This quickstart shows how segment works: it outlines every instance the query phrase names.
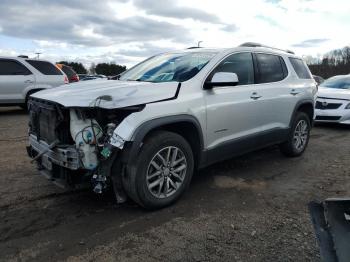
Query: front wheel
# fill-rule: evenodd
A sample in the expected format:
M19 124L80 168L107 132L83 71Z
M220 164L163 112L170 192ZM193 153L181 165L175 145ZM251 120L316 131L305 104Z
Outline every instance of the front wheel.
M311 125L310 118L306 113L302 112L298 112L294 119L290 133L287 141L280 145L281 152L287 156L292 157L300 156L305 150L308 144L310 135Z
M164 131L156 131L143 144L134 167L130 173L126 174L123 178L124 187L127 193L131 198L142 206L148 209L155 209L164 207L171 204L177 200L189 185L192 177L194 164L193 155L191 148L187 141L181 136L175 133Z

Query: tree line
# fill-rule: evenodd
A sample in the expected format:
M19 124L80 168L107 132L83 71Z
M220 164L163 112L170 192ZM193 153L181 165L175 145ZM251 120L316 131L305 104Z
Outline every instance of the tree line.
M322 76L324 78L328 78L337 75L343 75L350 74L350 46L345 47L340 49L333 50L324 55L321 59L311 59L309 58L307 62L311 72L315 75Z
M117 75L123 72L127 69L126 66L113 63L98 63L96 66L93 62L88 70L86 69L84 65L80 62L76 62L60 61L59 64L64 64L73 68L74 71L78 74L100 74L108 76L112 76Z

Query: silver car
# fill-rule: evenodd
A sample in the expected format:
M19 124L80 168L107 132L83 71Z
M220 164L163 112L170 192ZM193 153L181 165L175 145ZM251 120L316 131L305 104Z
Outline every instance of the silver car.
M316 103L316 108L315 113L317 122L330 122L344 124L350 124L350 75L338 75L330 78L321 84L319 88L318 95Z
M50 92L42 91L32 95L30 102L30 124L28 153L38 165L41 173L64 185L73 186L83 182L89 182L96 193L102 193L109 187L113 188L118 202L124 202L127 196L148 209L160 208L175 202L189 185L194 170L205 167L213 163L271 145L278 144L285 155L293 157L301 155L307 147L313 119L316 84L306 64L292 52L275 49L257 44L247 43L235 48L221 49L190 49L156 55L144 61L120 75L118 80L89 81L77 83L70 87L60 87Z
M59 86L69 82L65 74L53 64L47 61L31 59L24 57L0 57L0 106L19 105L25 108L30 95L40 90L46 89Z

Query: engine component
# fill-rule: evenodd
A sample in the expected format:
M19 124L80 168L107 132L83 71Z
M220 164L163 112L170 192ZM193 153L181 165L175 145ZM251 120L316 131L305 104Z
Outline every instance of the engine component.
M96 168L98 164L98 159L96 149L97 142L100 137L102 137L103 133L101 128L96 120L80 118L74 110L70 110L70 131L76 145L76 147L80 152L83 165L86 169L92 170Z
M94 174L91 179L92 184L93 188L93 191L98 194L102 194L103 192L107 187L107 182L106 184L107 179L106 176Z

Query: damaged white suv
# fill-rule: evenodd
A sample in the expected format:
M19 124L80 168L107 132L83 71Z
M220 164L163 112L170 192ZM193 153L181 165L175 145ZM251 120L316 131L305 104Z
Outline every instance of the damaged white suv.
M59 87L53 90L34 93L29 101L30 117L28 153L38 165L39 171L61 185L76 186L85 182L89 183L95 192L100 193L112 187L118 202L123 202L128 196L142 206L151 209L163 207L176 201L188 186L194 171L216 162L270 145L279 144L282 152L289 156L300 156L307 146L313 119L316 84L305 63L291 52L276 49L252 43L247 43L232 49L209 49L199 48L156 55L123 73L118 80L90 81Z

